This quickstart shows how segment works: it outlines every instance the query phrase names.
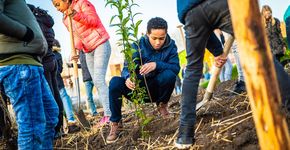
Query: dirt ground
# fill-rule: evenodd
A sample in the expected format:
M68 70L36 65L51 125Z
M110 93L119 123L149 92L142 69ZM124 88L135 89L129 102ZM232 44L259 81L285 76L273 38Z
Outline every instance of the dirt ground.
M216 88L212 101L209 102L197 112L197 116L195 132L196 136L196 144L190 149L203 149L207 150L216 149L221 149L230 150L237 149L254 150L259 149L258 141L249 102L248 98L245 94L239 95L232 95L230 90L232 87L235 81L229 81L222 83ZM155 149L174 149L174 140L176 139L179 120L180 104L181 96L173 96L170 101L169 108L172 117L163 120L160 116L152 115L156 108L155 105L147 104L146 109L147 114L154 116L154 120L148 125L146 129L149 133L148 138L141 138L141 130L137 119L134 114L134 109L130 109L129 111L123 111L123 123L124 129L121 137L115 144L106 144L105 139L109 132L109 126L105 126L100 128L94 128L89 131L83 131L72 134L68 134L55 142L55 149L63 150L67 149L114 150ZM199 89L198 100L201 100L204 93L204 89ZM91 124L95 124L100 118L99 116L91 120ZM289 127L289 116L287 121Z
M230 90L235 82L233 81L228 81L220 84L215 91L213 99L197 112L196 129L196 143L191 149L230 149L243 149L252 150L259 149L258 141L253 120L249 102L247 95L232 95ZM149 132L150 136L144 139L141 138L140 127L132 109L131 112L123 112L123 120L124 130L120 139L115 144L106 144L105 139L109 132L109 127L95 128L91 131L87 132L84 131L79 133L66 136L55 142L55 149L102 149L106 150L119 149L129 150L134 149L173 149L174 141L177 135L178 124L179 120L180 106L179 102L182 96L173 96L170 101L169 109L172 115L169 119L163 119L157 115L150 124L147 129ZM156 107L149 104L146 108L146 112L152 112ZM205 89L199 89L198 100L201 100Z

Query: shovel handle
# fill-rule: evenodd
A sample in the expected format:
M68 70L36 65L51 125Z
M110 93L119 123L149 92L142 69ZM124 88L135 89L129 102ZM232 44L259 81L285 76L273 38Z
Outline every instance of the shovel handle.
M75 47L73 32L72 24L72 20L71 16L68 16L69 26L70 37L71 45L71 52L72 56L76 56L77 55ZM73 63L74 74L72 75L76 78L78 78L78 70L77 61L74 60Z
M73 60L73 70L74 68L73 75L75 80L76 88L77 97L78 103L78 110L80 110L80 91L79 84L78 69L77 60ZM72 47L71 52L72 56L77 56L76 50L75 47L73 32L72 24L72 20L71 16L68 16L69 24L70 39L71 43L71 49Z
M219 68L215 66L213 66L212 76L211 77L208 85L206 91L207 92L212 94L214 89L219 75L221 71L221 68ZM234 41L234 37L230 35L228 39L225 44L224 48L223 53L222 55L227 56Z

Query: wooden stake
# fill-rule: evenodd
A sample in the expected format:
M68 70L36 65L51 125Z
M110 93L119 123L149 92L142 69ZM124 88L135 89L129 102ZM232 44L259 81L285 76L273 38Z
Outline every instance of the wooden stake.
M264 26L262 24L261 16L259 10L259 6L257 0L228 0L230 10L232 17L232 21L236 39L240 47L240 57L246 81L247 90L250 100L251 107L261 149L266 150L275 150L290 149L289 135L285 117L281 112L281 99L274 67L273 60L270 50L269 44L267 43Z

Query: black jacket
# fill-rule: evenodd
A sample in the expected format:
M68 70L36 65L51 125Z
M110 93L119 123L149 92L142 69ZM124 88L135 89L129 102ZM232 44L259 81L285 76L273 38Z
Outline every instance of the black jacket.
M44 10L38 7L37 8L30 4L28 4L28 5L30 9L33 13L40 27L47 42L48 46L48 50L46 54L43 58L42 61L43 63L52 61L52 60L54 56L53 51L52 53L52 48L55 35L53 28L54 22L53 18Z
M285 47L286 46L283 40L282 34L281 33L280 22L277 18L273 18L266 22L266 31L268 38L268 40L270 44L271 50L274 55L279 54L283 54L283 47ZM271 20L274 19L274 21Z
M57 77L58 88L60 89L64 88L64 83L62 78L61 75L63 68L63 64L62 57L60 53L56 51L54 51L55 58L57 61L57 65L58 71L57 69L57 74L56 79Z

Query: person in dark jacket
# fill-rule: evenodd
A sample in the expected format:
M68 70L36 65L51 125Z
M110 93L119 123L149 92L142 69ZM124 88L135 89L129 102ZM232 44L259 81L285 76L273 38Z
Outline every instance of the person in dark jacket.
M82 71L83 81L85 85L85 88L87 97L87 101L89 105L91 112L91 116L96 116L97 114L96 106L94 102L93 95L93 90L94 84L92 80L92 78L88 69L87 66L85 53L83 51L79 51L80 61Z
M276 59L280 61L280 58L283 57L286 50L286 45L284 42L281 31L280 25L280 21L276 18L272 16L272 11L270 7L271 6L265 5L262 8L262 9L261 13L263 17L263 21L266 29L266 33L268 37L268 42L269 40L271 50Z
M182 149L188 148L195 143L194 135L194 129L196 118L196 103L197 93L199 81L202 75L203 59L204 53L204 49L208 41L210 35L213 30L218 28L232 35L233 35L233 31L230 14L228 6L227 0L177 0L177 7L178 15L180 22L185 25L184 27L186 35L186 41L187 61L188 63L186 67L185 76L182 89L181 112L180 118L179 131L175 145L177 148ZM282 100L284 104L287 104L287 100L290 99L290 78L285 72L282 67L277 60L273 59L281 93ZM215 61L215 65L219 68L218 62L220 61L216 56Z
M48 49L46 55L42 58L42 62L44 70L44 74L47 81L50 87L52 93L58 105L59 109L59 121L55 129L56 130L55 135L56 138L60 136L62 131L63 121L63 105L59 92L56 78L57 70L57 64L56 60L52 51L53 42L55 36L53 28L54 22L53 18L44 10L38 7L37 8L33 5L32 4L28 4L28 5L30 9L33 13L43 33L48 45Z
M142 56L143 65L138 72L139 79L143 81L142 75L146 75L147 82L152 99L158 105L158 110L163 117L170 115L167 109L167 104L173 91L175 83L176 77L180 69L177 48L174 41L170 37L167 33L167 22L161 18L157 17L149 20L147 27L147 34L140 39L139 44L141 50ZM127 67L127 63L125 61L124 67L122 71L122 77L113 77L110 82L109 87L109 91L110 109L112 113L110 118L111 124L111 130L109 135L107 138L107 142L110 143L114 142L118 139L119 133L119 123L122 117L121 113L121 109L122 101L121 102L122 95L130 99L129 94L135 88L135 84L130 79L130 74ZM136 52L133 57L133 59L139 56L139 52ZM133 49L138 49L137 45L133 44ZM146 99L146 103L151 101ZM138 61L139 67L141 65ZM145 86L142 83L141 86Z

